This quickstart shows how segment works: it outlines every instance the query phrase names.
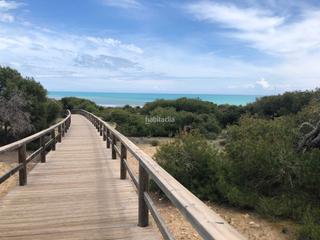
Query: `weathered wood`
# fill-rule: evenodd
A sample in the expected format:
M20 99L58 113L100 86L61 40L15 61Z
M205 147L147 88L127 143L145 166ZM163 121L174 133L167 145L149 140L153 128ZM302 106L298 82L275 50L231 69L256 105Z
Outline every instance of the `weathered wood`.
M41 136L40 139L40 146L42 149L40 155L40 159L41 163L45 163L46 161L46 147L45 136Z
M102 136L103 132L103 125L104 124L100 123L100 136Z
M62 141L62 128L60 124L58 127L58 139L57 139L60 144Z
M110 148L110 131L111 130L107 129L107 134L106 147L109 148Z
M112 151L112 159L116 159L116 138L114 134L112 134L112 147L111 145Z
M103 124L103 141L106 141L107 136L106 135L106 128Z
M148 190L149 180L149 176L147 172L142 165L142 164L139 163L139 187L138 191L139 203L138 224L138 226L143 227L144 227L148 226L149 222L149 218L148 207L146 202L144 198L144 193L149 191Z
M55 140L53 142L52 145L51 150L54 151L56 150L56 135L55 130L52 130L51 134L51 138Z
M22 167L19 171L19 185L22 186L26 185L27 183L27 173L26 156L26 145L22 145L18 150L18 160L21 165L22 163Z
M17 187L0 199L0 240L41 240L45 239L56 240L107 240L161 240L155 226L144 228L137 227L138 209L138 201L137 194L131 181L119 179L120 166L118 161L111 161L111 150L105 148L105 144L93 126L89 124L83 116L73 115L72 126L62 144L58 144L56 151L47 154L47 164L37 164L28 175L28 187L21 188Z
M62 139L65 135L65 124L63 124L61 125L62 129Z
M126 179L126 167L124 162L127 157L127 152L126 147L122 144L121 143L121 148L120 163L120 179Z

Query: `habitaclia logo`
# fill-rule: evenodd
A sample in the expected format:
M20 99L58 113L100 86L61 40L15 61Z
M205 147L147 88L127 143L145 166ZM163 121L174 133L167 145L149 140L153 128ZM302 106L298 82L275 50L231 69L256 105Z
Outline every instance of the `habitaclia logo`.
M155 116L150 117L146 116L145 118L145 122L146 124L157 123L173 123L175 122L175 118L170 116L165 117Z

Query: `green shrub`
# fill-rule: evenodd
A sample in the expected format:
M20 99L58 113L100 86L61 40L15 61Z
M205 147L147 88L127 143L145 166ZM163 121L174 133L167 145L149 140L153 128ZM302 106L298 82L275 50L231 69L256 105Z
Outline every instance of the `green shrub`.
M247 111L253 114L257 114L261 116L274 117L295 114L302 110L306 106L314 99L318 98L320 94L320 89L313 91L305 91L287 92L283 94L279 95L271 96L267 96L259 98L256 102L247 105L245 108Z
M47 114L47 122L50 124L54 123L55 120L60 117L63 112L62 107L62 106L61 102L53 99L48 99L46 104Z
M217 174L218 176L220 162L217 150L213 148L201 134L197 131L193 131L190 133L183 133L177 137L174 141L160 146L155 156L156 161L167 171L192 192L199 197L203 199L218 199L217 193L215 185L217 181Z
M94 114L100 115L100 111L103 110L103 107L98 106L95 102L91 101L91 100L74 97L65 97L60 100L62 104L64 109L70 109L68 110L78 109L82 109L90 112Z
M312 210L308 209L305 212L303 219L303 224L300 228L299 231L299 235L298 240L320 240L320 219L315 219L313 215Z

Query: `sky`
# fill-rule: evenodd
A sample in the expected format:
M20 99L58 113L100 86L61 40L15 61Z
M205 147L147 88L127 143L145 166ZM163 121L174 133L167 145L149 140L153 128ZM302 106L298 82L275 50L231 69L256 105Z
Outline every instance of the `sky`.
M50 91L144 92L153 93L257 94L262 95L280 93L287 91L313 89L320 87L320 0L264 0L203 1L199 0L40 0L0 0L0 65L15 68L25 76L32 77Z

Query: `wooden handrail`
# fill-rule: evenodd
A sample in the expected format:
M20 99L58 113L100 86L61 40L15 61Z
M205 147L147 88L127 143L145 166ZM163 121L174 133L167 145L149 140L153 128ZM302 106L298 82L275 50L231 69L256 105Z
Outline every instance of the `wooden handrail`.
M7 180L10 177L18 171L19 171L19 183L22 187L27 184L27 164L37 156L40 155L40 159L43 164L46 160L46 152L50 146L50 150L54 151L56 147L55 146L57 142L61 142L62 138L67 131L71 124L71 112L67 109L67 117L66 117L58 123L46 129L27 137L4 146L0 147L0 154L6 152L11 151L18 150L18 156L19 164L10 170L0 177L0 184ZM26 153L26 148L27 144L34 141L40 139L40 147L30 155L28 157ZM45 136L50 135L50 139L46 142ZM58 134L55 133L56 129L58 129Z
M124 169L128 171L130 176L133 177L132 171L128 167L126 159L126 152L129 151L139 162L139 181L133 176L135 184L138 184L139 195L139 210L138 225L144 227L148 225L149 209L162 234L165 239L174 239L168 230L156 209L148 193L149 178L151 178L168 198L179 210L203 238L207 240L244 240L246 238L240 234L223 219L218 214L213 211L174 178L153 160L150 156L145 153L126 137L102 119L87 111L83 110L73 110L73 113L78 113L83 115L92 122L99 132L103 135L107 142L107 147L112 147L112 159L116 153L120 151L120 159L121 169L120 178L124 179L126 176ZM117 140L121 145L121 150L115 146Z

